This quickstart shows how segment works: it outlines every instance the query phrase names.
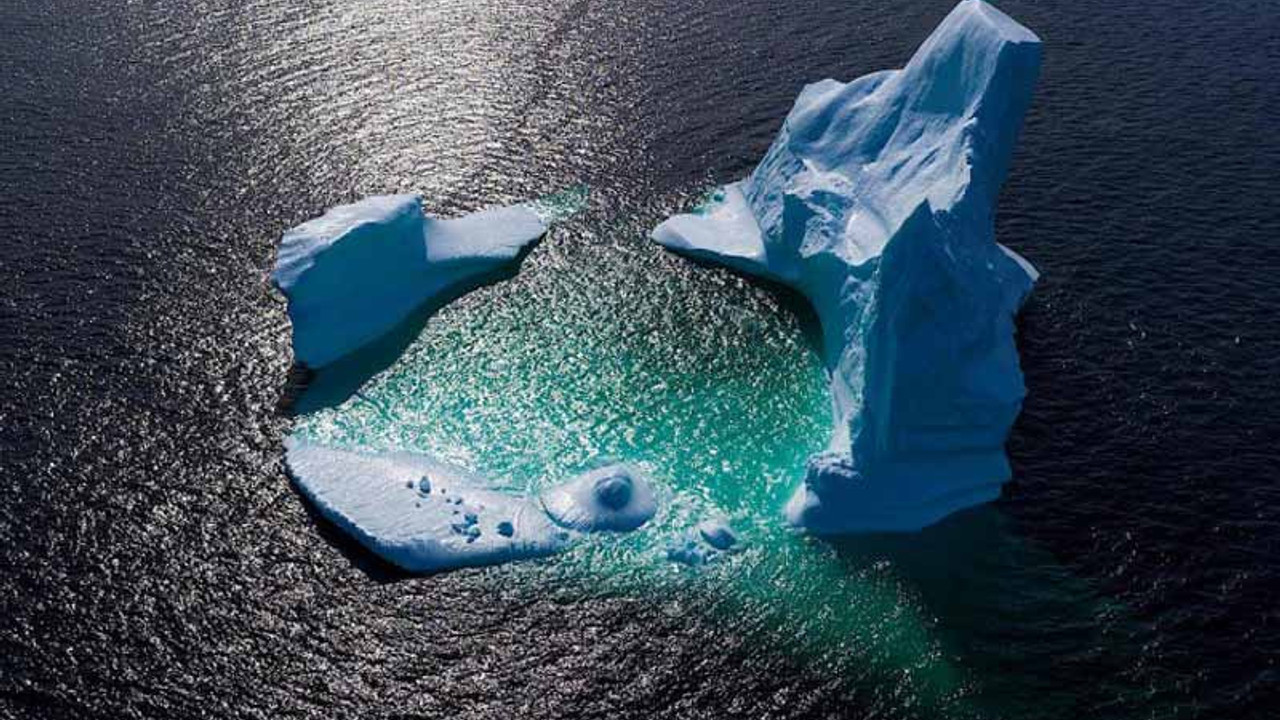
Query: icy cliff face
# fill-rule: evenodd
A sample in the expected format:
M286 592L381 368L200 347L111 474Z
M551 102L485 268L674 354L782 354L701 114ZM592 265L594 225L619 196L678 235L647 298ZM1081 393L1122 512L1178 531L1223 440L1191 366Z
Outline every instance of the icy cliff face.
M445 302L515 263L524 249L544 234L548 228L536 210L522 205L486 210L455 219L441 220L425 216L418 195L374 196L333 210L284 234L272 279L288 299L295 360L312 368L322 367L382 336L424 304Z
M1014 316L1037 276L1029 263L994 241L994 207L1038 73L1041 45L1034 34L982 0L962 0L901 70L880 72L844 84L829 79L804 87L769 152L747 179L727 186L699 213L672 217L654 229L653 238L664 246L791 285L811 300L821 321L837 421L829 452L813 458L786 512L791 522L819 533L919 529L958 509L996 498L1011 473L1002 446L1025 394L1014 341Z

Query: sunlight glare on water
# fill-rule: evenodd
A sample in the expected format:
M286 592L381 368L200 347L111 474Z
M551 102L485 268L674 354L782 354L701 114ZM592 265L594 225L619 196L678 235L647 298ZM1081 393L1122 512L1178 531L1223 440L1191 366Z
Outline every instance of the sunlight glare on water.
M760 629L800 642L800 647L841 662L856 658L863 671L895 677L923 697L940 698L956 691L956 679L898 581L873 567L850 572L828 546L786 529L780 510L801 476L806 457L826 446L831 420L824 370L794 300L731 275L667 255L648 242L641 226L586 217L556 225L514 279L476 292L432 316L398 360L341 403L300 417L295 431L302 438L331 446L424 452L478 471L512 493L535 493L594 466L622 459L653 476L661 499L658 517L636 533L591 536L567 554L551 559L558 573L568 573L620 592L683 592L717 607L726 617L749 612ZM674 563L666 556L706 518L728 517L743 549L697 569Z

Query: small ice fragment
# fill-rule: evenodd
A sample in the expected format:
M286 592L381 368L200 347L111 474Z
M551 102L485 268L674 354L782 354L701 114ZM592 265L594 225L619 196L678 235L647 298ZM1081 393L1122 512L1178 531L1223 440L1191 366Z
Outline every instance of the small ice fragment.
M669 560L690 566L698 566L704 564L708 559L705 551L693 539L686 539L684 542L668 549L667 556Z
M712 519L699 524L698 531L702 539L709 545L717 550L727 550L735 545L737 541L736 536L727 523L719 519Z
M667 559L690 566L698 566L718 561L722 555L735 551L738 540L732 529L723 518L717 517L702 521L693 529L688 531L667 549Z

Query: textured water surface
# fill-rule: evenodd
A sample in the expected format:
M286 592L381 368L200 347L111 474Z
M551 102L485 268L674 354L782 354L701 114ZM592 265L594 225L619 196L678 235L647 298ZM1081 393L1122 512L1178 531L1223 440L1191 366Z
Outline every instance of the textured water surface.
M846 79L902 63L950 7L946 0L876 3L522 2L19 3L5 11L0 81L0 527L0 714L21 717L349 716L574 717L1265 717L1280 701L1277 583L1280 312L1280 217L1272 202L1280 142L1271 106L1280 89L1280 15L1270 2L1000 3L1046 41L1045 69L1000 208L998 236L1045 271L1019 328L1030 397L1010 444L1016 475L1001 501L916 536L863 538L832 544L797 539L749 517L787 494L786 468L825 441L827 403L802 309L768 289L664 254L643 241L646 230L717 183L741 177L765 150L801 84L826 76ZM443 449L527 488L606 453L639 457L675 495L743 517L751 549L710 572L694 574L652 559L656 533L586 546L563 558L414 579L394 573L309 512L282 472L282 439L297 424L306 431ZM281 230L366 193L414 191L442 216L543 195L582 183L592 188L588 208L553 231L515 277L451 305L371 366L364 396L323 411L303 407L289 361L287 316L266 280ZM640 579L598 569L644 568Z

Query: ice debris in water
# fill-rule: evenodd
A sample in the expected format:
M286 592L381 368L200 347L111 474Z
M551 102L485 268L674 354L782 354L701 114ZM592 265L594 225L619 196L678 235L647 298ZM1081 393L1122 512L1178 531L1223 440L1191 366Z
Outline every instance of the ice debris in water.
M789 285L810 299L821 323L836 420L829 452L814 458L785 512L792 523L818 533L916 530L960 509L996 498L1011 474L1003 445L1025 394L1014 338L1014 317L1038 275L1030 263L994 240L994 208L1038 73L1041 41L1031 32L983 0L962 0L901 70L879 72L845 83L827 79L804 87L768 153L748 177L723 188L695 212L666 219L652 233L653 239L669 248Z
M547 512L555 522L565 527L581 531L628 531L638 528L654 516L657 508L656 501L651 483L629 466L619 464L604 467L585 473L562 485L550 489L543 494L542 501Z
M718 550L728 550L737 543L737 539L731 528L726 521L717 518L701 522L697 529L704 542Z
M713 518L699 523L692 531L681 538L667 550L667 558L673 561L691 566L700 566L714 561L724 554L738 550L738 538L726 520L722 518Z

